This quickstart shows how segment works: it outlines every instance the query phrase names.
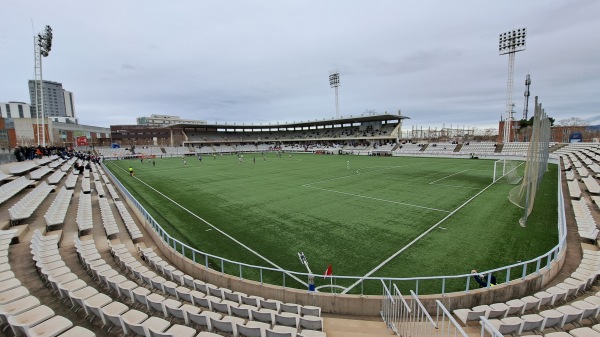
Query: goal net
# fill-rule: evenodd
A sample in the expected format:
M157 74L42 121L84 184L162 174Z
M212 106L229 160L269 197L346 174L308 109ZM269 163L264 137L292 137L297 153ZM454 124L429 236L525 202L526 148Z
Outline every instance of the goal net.
M522 175L520 172L519 167L524 163L521 161L501 159L494 162L493 182L502 182L515 185L520 183L522 179Z
M537 190L546 171L548 166L550 133L551 129L551 124L549 119L541 107L537 102L536 96L535 107L535 112L531 136L525 163L524 176L522 183L512 189L509 193L508 200L524 210L524 215L519 221L520 225L525 227L529 216L533 208Z

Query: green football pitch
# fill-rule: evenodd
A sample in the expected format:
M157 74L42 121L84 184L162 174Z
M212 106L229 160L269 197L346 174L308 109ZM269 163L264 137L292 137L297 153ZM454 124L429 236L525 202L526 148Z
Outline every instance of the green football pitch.
M468 274L471 269L487 270L531 259L545 253L558 243L557 216L557 166L551 164L538 191L534 210L525 229L517 223L524 212L509 202L506 196L514 186L503 182L492 183L494 160L483 160L405 157L382 157L300 154L283 154L281 158L271 153L264 156L260 154L245 154L241 163L236 155L186 157L186 167L181 158L155 159L155 164L138 160L105 161L108 168L171 236L201 251L248 264L269 267L276 265L287 270L308 272L296 253L304 252L313 274L323 274L331 263L334 275L408 278L406 277ZM279 273L263 273L261 277L270 283L301 288L301 284ZM239 267L210 258L209 267L239 276ZM440 281L424 281L419 285L420 293L441 291ZM381 282L370 281L371 285L362 284L348 292L359 293ZM247 268L243 270L243 278L258 279L257 271ZM460 290L464 281L446 284L446 291ZM338 285L348 286L356 280L336 280ZM130 177L127 171L132 166L136 177Z

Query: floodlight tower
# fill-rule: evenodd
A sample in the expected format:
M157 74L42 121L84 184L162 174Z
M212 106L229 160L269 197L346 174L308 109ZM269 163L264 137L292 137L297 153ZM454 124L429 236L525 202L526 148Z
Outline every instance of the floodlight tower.
M338 92L338 88L340 85L339 74L339 70L335 69L330 71L329 76L330 87L335 89L335 94L336 114L336 118L340 119L339 118L339 109Z
M516 52L525 50L526 28L519 28L499 35L499 54L502 55L509 54L507 88L506 115L504 129L503 140L505 143L510 141L513 116L513 106L512 97L514 73L514 61Z
M528 116L528 102L530 94L530 87L531 83L530 74L528 74L527 73L525 82L526 88L526 89L524 93L525 100L524 101L523 120L527 120Z
M36 107L36 121L38 124L37 134L38 138L38 146L41 134L42 146L46 147L45 130L44 97L43 90L42 59L42 57L47 57L51 51L52 41L52 31L51 27L47 25L45 28L44 33L39 33L34 38L34 80ZM38 101L38 89L39 88L40 98Z

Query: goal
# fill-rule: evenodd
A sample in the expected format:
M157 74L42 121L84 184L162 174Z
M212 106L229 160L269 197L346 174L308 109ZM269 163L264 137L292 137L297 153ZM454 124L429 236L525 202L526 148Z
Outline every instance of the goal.
M524 164L522 161L510 160L502 159L494 162L493 182L503 181L509 184L513 184L514 185L519 184L522 179L522 175L519 172L518 167Z

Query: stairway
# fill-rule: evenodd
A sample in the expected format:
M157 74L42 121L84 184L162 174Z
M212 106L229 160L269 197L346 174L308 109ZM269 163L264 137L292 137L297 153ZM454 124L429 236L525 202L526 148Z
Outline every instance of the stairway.
M373 320L378 318L376 317L371 320L366 320L355 319L357 320L338 318L332 318L326 317L324 320L324 330L327 334L327 337L365 337L390 336L395 335L392 330L388 329L385 324L381 319Z
M558 143L549 148L549 152L552 153L570 144L564 143Z
M494 154L495 153L501 153L503 149L504 145L503 143L498 143L495 148Z
M461 143L457 145L453 151L454 152L460 152L460 151L462 148L464 144L462 143Z

